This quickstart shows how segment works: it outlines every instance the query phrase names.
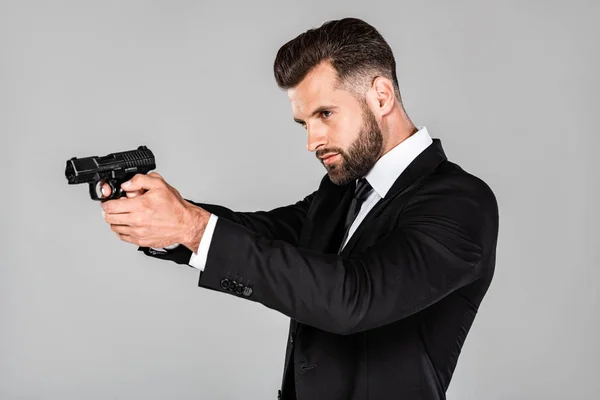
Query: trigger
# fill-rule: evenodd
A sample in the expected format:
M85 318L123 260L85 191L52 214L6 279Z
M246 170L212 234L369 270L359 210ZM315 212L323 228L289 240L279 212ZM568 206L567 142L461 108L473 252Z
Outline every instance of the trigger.
M103 199L104 197L102 191L102 186L105 181L103 180L98 180L100 181L96 182L95 189L96 195L98 199Z
M118 198L126 196L126 192L118 185L118 186L111 182L111 185L113 193L115 193L115 197Z

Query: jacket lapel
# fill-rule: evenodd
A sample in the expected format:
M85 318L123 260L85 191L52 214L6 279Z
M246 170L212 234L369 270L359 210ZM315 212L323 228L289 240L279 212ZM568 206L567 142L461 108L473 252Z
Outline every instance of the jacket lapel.
M426 177L441 163L447 159L441 143L440 139L433 139L433 143L417 156L398 177L384 198L381 199L366 216L353 234L342 251L340 255L346 255L353 250L360 238L369 228L371 222L377 218L381 213L388 206L399 196L409 188L420 183L422 179Z
M298 245L324 253L336 253L343 234L343 222L352 198L352 190L353 186L351 183L339 186L331 182L326 174L320 187L318 196L315 199L314 214L308 222L310 225L306 227Z

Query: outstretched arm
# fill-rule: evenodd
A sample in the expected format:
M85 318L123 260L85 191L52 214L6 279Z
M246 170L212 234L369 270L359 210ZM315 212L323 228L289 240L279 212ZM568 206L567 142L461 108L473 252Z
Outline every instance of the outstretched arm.
M306 220L309 208L316 194L316 191L292 205L279 207L269 211L235 212L223 206L195 202L182 198L177 190L171 186L155 171L147 175L139 174L121 186L129 195L125 198L106 201L101 204L106 220L121 239L139 245L138 249L148 255L170 260L183 264L189 264L192 253L198 251L200 242L203 238L208 221L212 219L212 226L220 218L234 222L267 238L284 240L292 244L296 244ZM173 248L172 244L182 244Z

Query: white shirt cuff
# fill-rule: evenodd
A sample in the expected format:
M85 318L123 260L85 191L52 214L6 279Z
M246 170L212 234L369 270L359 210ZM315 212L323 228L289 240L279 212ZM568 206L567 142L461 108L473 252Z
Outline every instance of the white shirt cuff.
M163 248L158 248L150 247L151 249L164 252L166 253L167 251L175 248L180 245L179 243L175 243L175 244L170 245Z
M203 235L200 242L199 247L197 252L193 252L190 258L189 265L202 271L204 271L207 259L208 252L218 217L214 214L211 214Z

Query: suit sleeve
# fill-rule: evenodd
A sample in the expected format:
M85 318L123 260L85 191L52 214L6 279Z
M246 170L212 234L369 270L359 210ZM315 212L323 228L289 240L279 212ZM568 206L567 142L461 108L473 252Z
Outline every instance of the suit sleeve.
M232 220L222 220L217 224L208 254L206 270L200 275L199 286L228 293L260 303L301 322L332 333L349 334L375 328L412 315L480 277L489 264L485 259L495 253L498 224L497 204L494 196L485 184L474 187L472 181L430 189L422 192L406 205L396 228L379 239L376 244L362 252L345 257L335 254L324 254L294 246L286 241L264 235Z

